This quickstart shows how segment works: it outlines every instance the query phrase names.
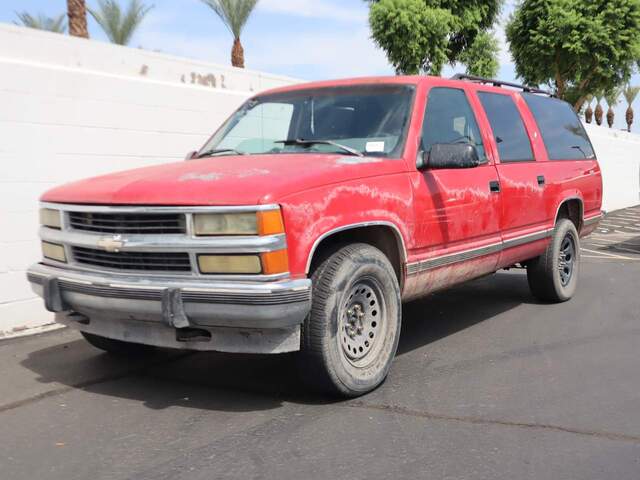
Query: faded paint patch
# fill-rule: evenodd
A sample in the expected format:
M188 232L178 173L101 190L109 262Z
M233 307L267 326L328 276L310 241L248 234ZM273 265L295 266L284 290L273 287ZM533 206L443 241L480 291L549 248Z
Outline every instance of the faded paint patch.
M350 165L359 164L378 163L382 161L381 159L373 157L369 157L343 156L345 157L340 157L334 162L339 165Z
M208 173L200 173L192 172L181 176L178 180L179 182L192 181L194 180L199 181L205 181L205 182L218 180L223 176L218 173L214 172Z
M264 175L268 175L271 173L270 170L264 169L254 168L237 174L237 178L246 178L256 176Z

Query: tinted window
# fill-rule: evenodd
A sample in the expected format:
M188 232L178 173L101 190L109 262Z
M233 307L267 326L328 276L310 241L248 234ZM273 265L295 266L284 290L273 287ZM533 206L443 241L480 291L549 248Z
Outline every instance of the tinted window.
M431 88L428 98L423 126L422 138L423 150L429 154L432 144L468 143L476 146L480 160L486 158L478 126L474 115L463 90L447 88Z
M509 162L530 161L534 160L531 144L523 122L519 112L511 96L507 95L479 92L478 95L489 120L497 144L499 156L502 163Z
M563 101L556 99L528 93L523 96L533 115L540 130L550 160L572 160L595 157L594 152L588 137L580 121L570 105Z

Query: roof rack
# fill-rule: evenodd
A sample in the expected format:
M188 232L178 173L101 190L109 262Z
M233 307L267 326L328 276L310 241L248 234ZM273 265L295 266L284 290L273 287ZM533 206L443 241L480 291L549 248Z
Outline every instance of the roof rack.
M500 80L487 78L471 75L459 73L450 78L453 80L467 80L473 82L485 84L490 84L497 87L509 87L519 89L525 92L547 95L551 97L555 97L555 95L548 91L524 85Z

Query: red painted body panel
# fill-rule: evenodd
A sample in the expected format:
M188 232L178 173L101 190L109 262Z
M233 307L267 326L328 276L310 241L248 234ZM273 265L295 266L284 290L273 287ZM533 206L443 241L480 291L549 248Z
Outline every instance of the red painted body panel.
M599 214L602 200L602 180L597 160L549 161L538 127L519 93L495 87L431 77L391 77L319 82L277 89L270 92L360 84L391 83L415 84L417 88L404 155L399 159L363 158L333 154L298 154L218 157L133 170L72 183L47 192L41 199L48 202L123 205L251 205L271 203L281 204L286 230L291 276L307 276L310 258L319 241L335 231L353 226L374 223L388 226L398 235L405 276L403 297L409 298L493 271L536 256L546 248L549 239L538 239L512 246L503 243L552 228L560 205L568 199L578 199L583 205L585 218ZM480 167L464 170L417 170L416 163L427 94L433 86L447 86L464 90L475 113L489 161ZM536 161L501 165L491 128L476 94L479 90L511 95L517 104L531 141ZM438 259L488 248L486 254L448 264L437 263ZM501 180L501 193L490 193L489 181ZM541 187L537 182L537 175L544 175L547 183Z
M372 223L387 224L401 235L406 249L412 251L416 237L413 219L413 201L411 187L406 173L359 179L325 186L292 194L280 200L283 210L289 253L290 268L293 274L305 275L309 259L316 242L331 231L355 225Z
M79 181L53 189L43 195L42 201L65 203L132 205L246 205L270 203L277 203L278 199L289 194L314 188L322 185L345 182L355 178L364 179L370 177L397 173L404 170L404 163L399 159L383 161L377 158L367 158L362 161L355 157L332 154L288 154L280 155L224 156L141 168Z

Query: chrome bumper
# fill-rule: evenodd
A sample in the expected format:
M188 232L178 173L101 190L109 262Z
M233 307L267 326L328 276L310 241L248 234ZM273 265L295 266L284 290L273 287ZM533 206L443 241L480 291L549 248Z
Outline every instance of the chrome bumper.
M34 291L44 299L46 308L56 313L56 320L84 331L122 340L167 347L240 352L271 353L299 350L300 325L310 310L311 302L311 283L309 279L287 280L272 282L240 282L214 281L185 277L143 277L70 270L37 263L29 269L27 275ZM196 335L194 340L181 340L179 332L188 330L208 332L208 340Z

